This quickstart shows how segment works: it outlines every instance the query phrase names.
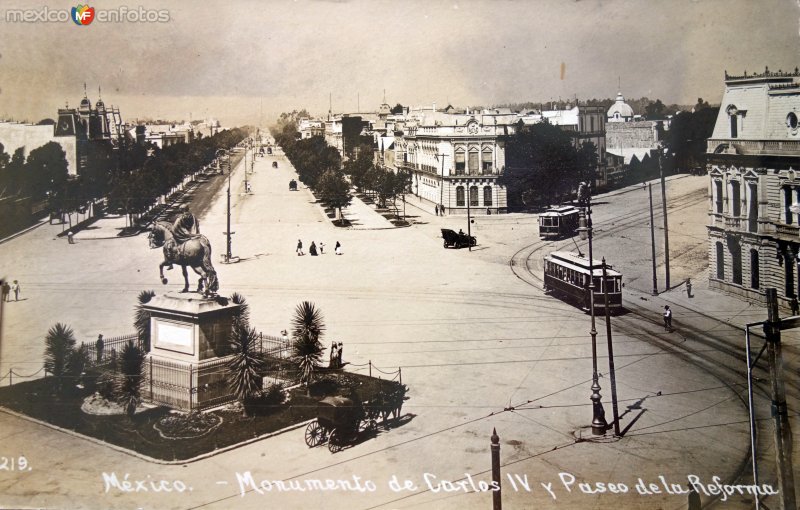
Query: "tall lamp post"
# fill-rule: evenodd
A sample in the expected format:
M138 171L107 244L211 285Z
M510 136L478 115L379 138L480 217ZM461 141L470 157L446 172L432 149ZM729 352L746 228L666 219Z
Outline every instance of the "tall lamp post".
M592 358L593 370L592 374L591 399L593 408L592 431L593 435L604 435L607 428L607 424L601 400L600 389L597 367L597 344L596 339L597 333L595 319L594 296L594 271L592 243L591 198L589 186L583 181L579 186L578 193L578 200L583 209L584 213L581 219L580 235L582 240L588 239L589 251L589 280L588 285L591 326L590 332L592 348Z

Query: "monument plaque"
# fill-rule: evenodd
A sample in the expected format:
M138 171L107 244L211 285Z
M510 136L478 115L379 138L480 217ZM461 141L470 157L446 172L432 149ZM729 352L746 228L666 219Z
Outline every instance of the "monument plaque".
M150 365L148 387L152 401L182 409L193 409L206 406L211 401L215 401L227 396L228 392L223 370L218 368L226 363L231 353L230 340L233 318L241 307L231 302L207 298L195 293L169 293L154 297L142 307L150 313L151 348L146 361Z

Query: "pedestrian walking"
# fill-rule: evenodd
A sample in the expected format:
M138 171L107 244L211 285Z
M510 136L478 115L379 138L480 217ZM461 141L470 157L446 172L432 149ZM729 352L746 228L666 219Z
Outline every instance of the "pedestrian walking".
M795 316L800 315L800 303L798 303L798 299L796 295L793 295L790 303L792 316Z
M300 256L304 255L303 251L303 247L302 242L299 238L298 241L296 251L297 255Z
M11 288L9 283L7 281L3 281L0 285L2 292L2 300L7 303L10 299L9 300L10 292Z
M445 209L443 205L440 205L439 207L440 215L443 216L444 216L445 212Z
M104 347L103 335L99 333L96 343L96 360L99 364L102 360L103 351Z
M21 291L21 288L19 284L18 280L14 280L12 285L11 287L11 291L13 291L15 296L15 301L19 301L19 295Z
M338 255L342 255L342 249L341 245L337 240L335 247L335 254Z
M343 355L343 343L339 341L338 345L337 354L338 361L337 362L338 368L341 368L343 365L342 357Z
M338 364L339 358L338 351L338 347L335 341L333 341L330 349L329 362L329 368L334 369L339 368Z
M68 243L71 244L75 244L74 241L74 235L72 231L71 230L67 232Z
M664 321L665 331L672 332L672 312L669 306L665 304L663 316Z
M687 296L688 298L692 298L693 297L692 290L692 284L691 279L687 279L686 284Z
M320 254L324 254L324 243L322 242L320 242L319 247Z
M438 216L439 216L439 211L438 204L435 204L435 215Z
M309 248L309 254L312 256L316 256L318 255L316 246L315 242L312 241L312 242Z

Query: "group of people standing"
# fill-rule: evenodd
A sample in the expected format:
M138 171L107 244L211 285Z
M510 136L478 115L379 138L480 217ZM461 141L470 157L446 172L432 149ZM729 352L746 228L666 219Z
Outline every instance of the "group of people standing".
M19 302L20 291L21 293L21 288L18 280L13 280L13 283L11 284L7 281L2 281L2 298L4 302L9 302L11 301L10 297L12 292L14 295L14 300Z
M329 368L336 369L342 368L343 364L342 361L343 343L334 341L331 346L330 353L329 364Z
M309 248L309 253L311 256L315 256L324 254L325 244L321 241L318 246L313 240ZM297 256L302 256L305 254L303 250L303 243L299 238L296 249ZM336 255L342 255L342 248L340 242L337 241L335 247L334 251Z
M445 209L443 205L435 204L435 215L440 216L444 216L445 212Z

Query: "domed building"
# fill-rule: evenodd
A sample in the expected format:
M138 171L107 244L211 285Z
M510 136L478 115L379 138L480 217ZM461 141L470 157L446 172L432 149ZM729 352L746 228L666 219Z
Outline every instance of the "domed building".
M607 120L609 123L616 122L629 122L633 120L634 116L632 107L626 103L624 98L620 91L618 92L615 103L610 107L607 113Z

